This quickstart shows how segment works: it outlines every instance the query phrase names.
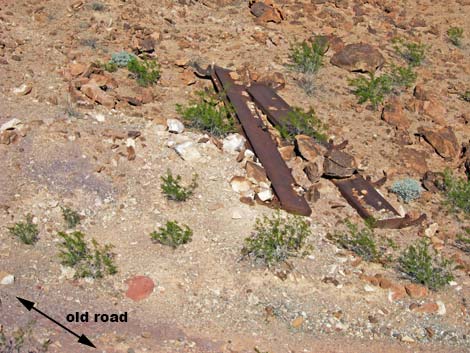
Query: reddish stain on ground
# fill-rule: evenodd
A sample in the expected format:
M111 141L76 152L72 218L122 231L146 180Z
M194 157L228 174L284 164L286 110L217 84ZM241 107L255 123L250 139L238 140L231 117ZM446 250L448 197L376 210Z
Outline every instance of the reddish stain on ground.
M136 276L129 278L126 282L128 286L128 290L126 292L126 296L131 299L135 301L143 300L150 296L153 290L155 285L152 279L146 276Z

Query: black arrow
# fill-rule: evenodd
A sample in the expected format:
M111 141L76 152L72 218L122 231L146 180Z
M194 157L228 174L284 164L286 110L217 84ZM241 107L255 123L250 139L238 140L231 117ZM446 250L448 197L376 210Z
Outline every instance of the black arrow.
M72 331L60 323L50 317L49 316L38 309L34 307L35 303L19 297L16 298L25 306L28 311L34 310L48 319L64 329L78 338L78 342L84 345L90 346L91 347L96 348L94 344L83 334L81 336Z

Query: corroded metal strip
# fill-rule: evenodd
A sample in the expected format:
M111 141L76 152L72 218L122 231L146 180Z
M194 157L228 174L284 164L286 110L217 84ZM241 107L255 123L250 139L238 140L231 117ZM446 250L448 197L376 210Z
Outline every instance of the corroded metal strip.
M261 108L263 112L271 123L276 126L283 126L287 127L289 125L288 116L292 110L290 106L271 88L263 84L259 84L255 83L250 86L247 90L252 97L255 103Z
M355 208L360 216L365 219L375 218L373 214L367 210L365 206L369 206L379 212L384 210L392 213L396 215L400 215L395 209L374 187L369 180L364 179L361 175L358 174L348 179L334 180L332 181L338 188L343 197L347 200L350 205ZM402 218L395 218L378 220L374 223L376 227L381 228L398 229L422 223L426 218L425 213L415 220L407 214Z
M289 212L307 216L311 214L311 210L305 199L294 191L293 186L295 182L288 167L285 163L277 149L277 147L266 127L261 119L251 111L248 104L251 100L244 85L236 83L230 76L230 71L219 67L215 66L214 71L217 78L223 87L224 91L235 110L246 136L252 145L253 149L263 166L276 194L280 201L282 208Z

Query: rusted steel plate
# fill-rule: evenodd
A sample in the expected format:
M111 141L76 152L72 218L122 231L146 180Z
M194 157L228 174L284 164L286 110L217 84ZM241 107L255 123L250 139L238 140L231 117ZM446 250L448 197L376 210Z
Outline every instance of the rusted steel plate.
M281 204L282 208L289 212L307 216L311 214L311 210L305 199L294 191L293 186L295 182L288 167L285 163L277 149L277 147L261 118L251 111L248 104L251 100L245 86L237 83L230 76L230 71L216 66L215 65L214 70L215 75L219 82L223 87L224 91L235 110L247 138L251 143L254 152L257 156L265 169L268 177L271 181L274 190Z
M250 86L247 90L252 97L255 103L261 108L263 112L268 118L271 123L276 126L283 126L288 127L289 123L288 116L292 110L290 106L271 88L263 84L259 84L255 83Z
M357 174L349 179L333 180L333 182L338 188L343 196L351 206L355 208L360 216L365 219L372 218L377 220L374 226L381 228L402 228L414 225L419 224L426 219L425 213L415 220L408 215L402 218L393 218L381 219L375 215L379 214L386 215L390 215L391 217L400 215L396 209L376 190L369 180L364 179L361 175Z

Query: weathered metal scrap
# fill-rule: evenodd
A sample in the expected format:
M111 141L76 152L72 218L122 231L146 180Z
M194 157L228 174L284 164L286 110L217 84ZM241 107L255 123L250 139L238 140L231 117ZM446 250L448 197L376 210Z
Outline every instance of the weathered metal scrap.
M374 226L380 228L389 228L398 229L422 223L426 218L425 213L419 217L414 219L408 214L403 217L395 217L400 215L398 211L375 189L373 184L368 180L364 179L361 175L357 174L350 178L339 180L332 180L334 184L338 187L342 195L352 207L354 207L363 219L375 219ZM378 183L383 183L385 179L383 178Z
M244 132L252 147L254 152L259 159L263 166L283 209L290 212L306 216L311 214L311 210L304 197L298 195L293 188L295 182L289 169L282 158L278 150L276 145L261 118L249 108L249 104L251 100L245 86L234 81L230 75L231 71L220 67L214 66L212 76L214 83L217 88L223 88L223 91L234 108L237 116L243 128Z

